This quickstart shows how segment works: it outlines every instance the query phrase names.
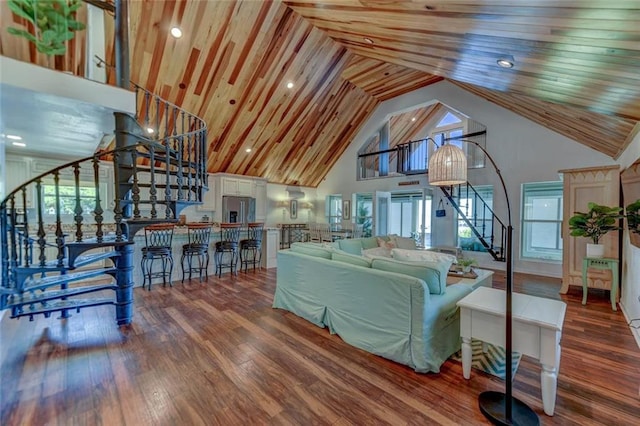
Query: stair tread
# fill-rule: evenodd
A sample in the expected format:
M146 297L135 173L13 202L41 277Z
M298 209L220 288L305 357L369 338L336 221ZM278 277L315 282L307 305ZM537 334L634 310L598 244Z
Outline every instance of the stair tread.
M83 271L75 272L68 274L53 275L40 278L30 278L25 281L23 290L25 291L36 290L73 281L89 278L111 272L115 272L117 268L111 267L106 268L99 268Z
M79 299L61 300L53 302L45 306L36 307L19 312L12 312L11 318L17 318L23 316L42 314L70 309L79 309L85 307L97 306L109 304L115 304L115 298L94 298L92 299Z
M116 257L120 255L117 251L109 251L108 252L94 253L82 255L77 257L71 269L75 269L82 266L89 264L95 261L101 260L112 257ZM66 268L70 268L67 257L66 259L65 257L62 268L57 266L57 260L52 260L45 263L46 267L52 267L51 271L64 269ZM34 268L39 269L37 266Z
M67 297L99 291L106 290L114 290L118 287L113 283L106 283L104 284L67 288L69 289L54 290L37 293L26 292L16 295L7 303L6 307L21 306L19 305L45 302L63 297Z

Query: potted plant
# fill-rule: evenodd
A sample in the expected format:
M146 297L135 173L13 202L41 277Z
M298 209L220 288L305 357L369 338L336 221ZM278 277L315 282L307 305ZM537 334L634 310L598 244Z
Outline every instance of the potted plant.
M462 268L462 273L467 273L471 272L471 267L477 265L477 263L476 259L472 258L462 258L457 260L457 264Z
M85 30L85 25L75 19L77 10L82 6L82 0L9 0L8 5L11 11L18 16L30 22L34 27L35 34L20 28L11 27L6 30L11 34L23 37L35 44L38 51L48 55L64 55L66 51L66 42L74 37L76 31Z
M604 257L604 246L600 244L600 239L606 234L611 231L620 229L617 222L623 217L620 213L622 209L619 207L609 207L590 202L588 205L588 212L584 213L580 212L576 212L569 220L570 235L590 238L592 243L587 245L587 257Z
M640 235L640 198L634 202L626 206L625 211L626 209L626 215L627 223L629 231Z

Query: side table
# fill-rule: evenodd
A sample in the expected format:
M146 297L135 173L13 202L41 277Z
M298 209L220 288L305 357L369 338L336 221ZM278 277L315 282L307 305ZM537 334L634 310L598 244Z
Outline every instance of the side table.
M586 257L583 259L582 272L583 294L582 305L586 305L588 290L587 281L587 273L589 268L601 270L611 270L612 276L610 295L610 298L613 311L617 311L616 303L617 299L617 293L619 284L618 273L618 259L610 258L598 258Z

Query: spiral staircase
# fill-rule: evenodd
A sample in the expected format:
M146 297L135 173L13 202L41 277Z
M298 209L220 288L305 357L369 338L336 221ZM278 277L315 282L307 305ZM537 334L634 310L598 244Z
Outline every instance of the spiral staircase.
M115 113L115 147L63 165L40 175L21 185L0 202L0 237L1 259L0 308L9 310L11 318L28 317L32 320L38 313L48 317L57 311L63 319L81 308L104 305L114 305L117 325L130 324L133 313L133 238L138 230L154 223L176 222L182 209L193 204L200 204L207 187L206 164L207 160L206 125L202 119L133 84L136 95L137 114ZM101 183L113 167L112 200L101 199ZM113 222L104 220L107 206L113 212Z

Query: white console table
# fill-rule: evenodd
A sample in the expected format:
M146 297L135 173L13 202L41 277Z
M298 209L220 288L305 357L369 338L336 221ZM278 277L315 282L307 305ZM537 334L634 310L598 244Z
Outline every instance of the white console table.
M560 343L566 308L566 304L561 301L513 293L512 304L512 349L537 359L542 364L541 381L542 400L544 412L551 417L554 412L561 350ZM486 287L479 287L457 303L461 311L462 360L464 379L470 379L471 363L471 338L495 345L505 347L505 318L506 296L505 291Z

